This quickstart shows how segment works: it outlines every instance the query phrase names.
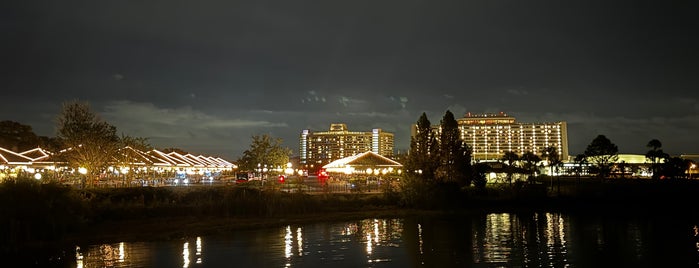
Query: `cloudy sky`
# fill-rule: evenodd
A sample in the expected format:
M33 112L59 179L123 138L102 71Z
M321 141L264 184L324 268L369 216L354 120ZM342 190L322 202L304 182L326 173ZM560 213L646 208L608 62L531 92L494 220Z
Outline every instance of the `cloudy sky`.
M424 111L435 125L448 109L458 117L467 112L507 112L522 122L567 121L571 154L580 154L597 134L607 135L625 153L644 153L649 139L661 139L665 151L675 154L699 153L699 7L696 1L598 1L591 0L549 1L460 0L456 1L411 0L368 0L146 1L98 1L5 1L0 4L0 120L11 120L30 125L40 135L55 136L55 119L65 101L75 100L88 101L94 110L124 134L149 138L154 147L178 147L192 152L237 159L249 146L252 135L267 134L283 139L286 145L298 153L298 138L302 129L326 131L331 123L343 122L356 132L379 128L395 133L396 150L409 148L410 127Z

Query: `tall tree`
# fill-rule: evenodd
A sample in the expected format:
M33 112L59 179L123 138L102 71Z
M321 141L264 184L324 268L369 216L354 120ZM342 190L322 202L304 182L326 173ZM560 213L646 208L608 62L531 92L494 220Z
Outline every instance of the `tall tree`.
M618 149L617 145L613 144L608 138L603 135L598 135L587 147L584 153L588 162L594 165L592 171L597 173L600 178L606 178L611 171L612 166L618 159Z
M583 167L587 165L587 160L585 155L583 154L578 154L573 160L575 164L574 171L577 177L578 184L579 182L580 184L581 174L583 170Z
M646 147L651 148L645 155L646 159L651 160L651 170L653 179L658 179L660 176L661 161L669 158L668 154L663 152L662 148L662 143L657 139L652 139L647 143Z
M62 148L61 140L60 139L56 137L38 136L39 140L38 142L38 146L47 150L51 152L59 152Z
M507 179L510 184L512 183L512 178L514 171L514 166L515 162L519 160L520 156L516 153L512 151L508 151L503 154L501 161L506 163L509 167L506 168Z
M458 127L458 123L454 118L454 115L448 109L440 123L440 171L437 177L443 181L453 181L463 185L470 185L470 172L471 168L470 164L471 156L471 152L467 145L463 143Z
M551 176L554 172L554 168L557 168L562 162L560 155L557 150L556 147L552 146L548 146L543 149L541 153L541 157L542 159L547 161L547 163Z
M518 161L520 158L520 156L516 153L512 151L508 151L504 153L501 159L501 161L505 162L508 165L513 166L517 160Z
M75 101L64 103L62 110L57 119L57 136L63 145L64 150L61 154L68 163L74 168L83 168L87 169L88 179L93 179L104 170L113 159L114 155L119 147L119 138L116 133L116 128L99 118L91 109L88 103Z
M5 120L6 121L0 121L0 147L14 151L19 152L25 151L37 147L39 144L39 138L33 131L31 126L21 124L17 122Z
M435 171L439 164L438 157L439 148L429 120L424 112L423 112L416 124L414 136L411 139L410 149L405 166L407 173L413 173L424 179L433 179L434 177Z
M692 164L690 160L677 157L669 157L661 166L659 170L660 175L665 178L672 179L687 178L687 172L690 168L691 164Z
M535 171L536 171L537 165L541 160L539 156L534 153L530 151L527 151L529 152L525 152L521 157L522 162L523 160L523 168L527 170L529 172L530 178L534 175Z
M261 135L256 135L252 137L252 142L249 149L244 152L242 157L238 161L239 170L247 170L249 171L264 167L272 168L279 167L284 167L289 161L289 156L292 154L290 149L282 146L282 139L273 139L269 134L265 134Z

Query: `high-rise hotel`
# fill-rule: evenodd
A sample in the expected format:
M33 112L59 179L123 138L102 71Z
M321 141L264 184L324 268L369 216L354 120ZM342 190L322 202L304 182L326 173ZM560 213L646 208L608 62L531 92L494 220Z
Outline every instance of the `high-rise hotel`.
M517 123L513 117L501 112L497 114L474 114L468 113L462 118L457 119L459 129L461 134L461 138L472 150L472 156L474 160L498 160L502 158L505 152L511 151L521 156L526 152L532 152L539 156L544 148L553 146L561 156L561 160L566 161L569 157L566 122L532 123ZM433 130L439 132L439 125L433 126Z
M381 129L374 129L370 132L357 132L348 130L346 124L331 124L329 131L323 132L314 132L310 130L302 130L300 137L300 164L310 167L312 165L321 166L335 160L369 151L388 157L393 157L394 141L394 134L382 131Z
M532 152L539 156L544 148L552 146L556 148L562 160L567 160L569 154L568 150L567 131L566 122L534 123L517 123L513 117L501 112L498 114L474 114L468 113L462 118L457 119L458 125L461 132L461 138L472 148L473 158L476 160L496 160L502 158L505 152L511 151L521 155L527 152Z

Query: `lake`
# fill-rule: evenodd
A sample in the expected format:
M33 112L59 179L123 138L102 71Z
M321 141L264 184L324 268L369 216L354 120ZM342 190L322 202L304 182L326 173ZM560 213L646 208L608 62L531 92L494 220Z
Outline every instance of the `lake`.
M524 213L496 213L414 216L399 218L373 218L336 222L324 222L255 229L234 230L224 235L191 237L179 240L126 242L80 245L70 250L68 265L74 267L326 267L578 267L678 267L697 266L699 259L699 222L692 216L667 213L662 216L577 213L528 212Z

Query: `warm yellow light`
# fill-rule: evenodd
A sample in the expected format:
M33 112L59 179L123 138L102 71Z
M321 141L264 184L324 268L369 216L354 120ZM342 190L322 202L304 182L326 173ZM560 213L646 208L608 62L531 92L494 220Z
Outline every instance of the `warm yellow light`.
M79 173L84 175L87 174L87 169L83 167L79 167L78 170Z
M367 168L366 171L367 174L372 174L372 169L371 168Z
M35 179L40 180L42 177L43 176L39 173L35 173L34 176Z

